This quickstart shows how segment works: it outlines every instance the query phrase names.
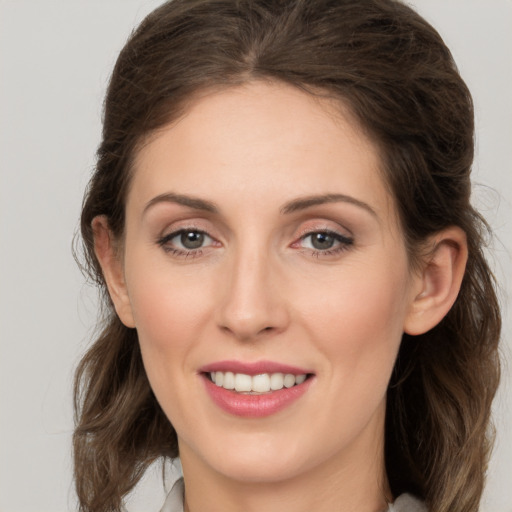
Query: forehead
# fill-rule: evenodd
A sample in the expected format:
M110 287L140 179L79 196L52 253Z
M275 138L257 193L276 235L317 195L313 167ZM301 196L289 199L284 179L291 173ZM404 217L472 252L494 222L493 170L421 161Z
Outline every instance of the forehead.
M306 93L294 87L279 83L255 82L246 85L205 92L191 102L182 117L153 134L136 155L132 188L129 200L148 201L153 196L167 192L187 193L209 197L221 191L224 197L229 195L265 198L285 202L292 195L326 194L334 192L352 195L372 204L385 215L392 201L382 179L381 162L377 147L365 134L346 106L340 102Z

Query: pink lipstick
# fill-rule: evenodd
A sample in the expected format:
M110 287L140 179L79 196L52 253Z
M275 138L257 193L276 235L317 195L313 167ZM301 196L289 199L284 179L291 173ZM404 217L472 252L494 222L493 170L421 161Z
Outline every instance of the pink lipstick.
M215 404L226 412L240 417L251 418L265 417L277 413L292 404L307 392L314 378L313 374L310 370L293 366L267 361L261 361L250 363L238 361L222 361L206 365L199 370L207 392Z

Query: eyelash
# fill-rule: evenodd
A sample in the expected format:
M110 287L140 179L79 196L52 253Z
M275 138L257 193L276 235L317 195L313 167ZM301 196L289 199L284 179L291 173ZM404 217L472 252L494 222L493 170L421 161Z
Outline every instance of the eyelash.
M302 235L299 239L299 241L303 241L312 236L320 234L330 236L337 242L337 245L332 248L324 250L312 250L311 255L312 256L317 258L337 255L349 249L354 243L354 239L341 234L335 231L328 229L319 229L321 230L309 231Z
M163 236L157 240L157 244L167 253L177 257L187 258L192 257L194 258L202 255L203 251L201 247L197 249L190 249L186 250L175 247L169 244L174 238L187 233L193 233L204 236L213 240L208 233L202 230L194 228L183 228Z
M298 241L293 243L292 247L299 243L304 241L308 238L320 234L330 236L338 243L334 248L323 250L314 250L302 248L302 252L311 251L310 255L317 258L337 255L349 249L354 244L354 239L343 235L335 231L326 229L310 231L303 234L299 237ZM161 237L157 240L157 244L167 253L179 258L200 257L203 253L203 248L191 249L186 250L175 247L169 244L174 238L187 233L194 233L198 235L202 235L212 240L214 240L207 232L200 229L192 228L183 228Z

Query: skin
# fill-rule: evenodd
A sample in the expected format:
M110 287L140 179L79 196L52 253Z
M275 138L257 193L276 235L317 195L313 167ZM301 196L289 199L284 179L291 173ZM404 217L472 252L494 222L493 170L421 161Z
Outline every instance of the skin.
M157 132L138 153L126 207L126 231L119 259L105 217L94 219L96 247L118 315L126 325L137 329L145 367L157 399L176 430L186 484L186 511L376 511L386 509L389 493L384 469L383 442L386 390L403 333L419 334L431 328L446 314L455 299L464 270L466 254L464 234L453 227L430 239L431 255L419 271L412 272L392 197L382 179L378 151L344 109L283 84L256 82L204 95L193 102L185 117ZM222 411L208 396L198 369L209 363L229 359L251 362L269 360L309 369L315 375L307 393L282 411L264 418L241 418ZM202 248L190 251L180 246L180 236L168 236L181 229L208 233ZM283 213L291 201L328 194L344 197ZM165 193L205 200L216 211L209 211L162 198ZM310 234L329 231L339 238L328 250L314 248Z

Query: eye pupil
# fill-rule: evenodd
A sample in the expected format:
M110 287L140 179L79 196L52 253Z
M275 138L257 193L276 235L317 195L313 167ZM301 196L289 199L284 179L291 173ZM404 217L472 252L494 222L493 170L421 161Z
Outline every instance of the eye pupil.
M324 250L332 248L334 241L334 237L326 233L316 233L312 235L312 239L311 243L314 248L320 250Z
M203 245L204 241L204 234L196 231L188 231L181 234L181 244L187 249L195 249L199 248Z

